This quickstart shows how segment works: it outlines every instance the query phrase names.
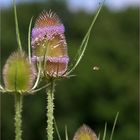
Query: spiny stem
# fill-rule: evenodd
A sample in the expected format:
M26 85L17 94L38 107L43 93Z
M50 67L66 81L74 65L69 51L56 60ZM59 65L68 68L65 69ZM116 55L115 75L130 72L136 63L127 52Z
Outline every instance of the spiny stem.
M22 114L21 116L22 110L22 95L21 95L18 93L16 93L15 98L15 140L22 140L22 128L21 130L22 122Z
M50 81L50 85L47 91L47 129L46 127L47 133L47 140L53 140L53 133L54 129L53 127L54 121L53 123L54 119L54 101L53 103L54 99L54 94L55 86L55 82L52 78Z

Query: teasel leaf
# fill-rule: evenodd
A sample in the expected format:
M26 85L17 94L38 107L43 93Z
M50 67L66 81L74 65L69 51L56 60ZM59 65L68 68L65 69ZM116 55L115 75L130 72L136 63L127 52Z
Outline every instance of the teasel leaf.
M90 35L92 29L94 25L101 10L104 3L104 0L103 2L98 9L95 16L92 21L92 22L86 34L83 39L78 51L75 57L75 59L71 66L70 67L69 71L65 74L68 75L75 70L75 69L81 60L84 54L87 47Z
M75 135L73 139L74 140L98 140L96 134L95 133L91 128L84 124L83 126L79 128L75 134Z
M18 92L22 93L27 91L31 89L33 85L36 75L36 71L34 65L29 62L27 57L24 52L18 51L13 53L12 53L10 57L8 59L3 69L3 77L6 91L7 90L13 92Z
M65 126L65 139L68 140L69 140L68 137L68 133L67 126Z
M37 77L35 82L34 85L33 85L31 90L33 90L38 86L41 75L41 63L39 63L38 68L38 72L36 76Z
M16 4L16 0L13 0L14 10L15 21L16 33L16 37L18 46L20 51L22 51L22 48L20 36L19 28L17 15Z
M58 140L62 140L58 127L56 121L54 117L54 124L57 135L58 136Z
M30 46L31 42L31 29L33 17L30 19L30 21L28 31L28 55L30 63L31 63L31 44Z
M98 135L98 139L96 140L100 140L100 132Z
M104 131L103 135L103 139L101 140L105 140L106 138L107 127L107 123L105 123Z
M43 86L40 88L35 89L31 90L28 91L28 93L32 94L42 90L43 89L47 88L50 84L49 82L48 84Z
M112 140L115 128L118 118L119 114L119 112L117 112L114 122L113 127L111 133L110 140Z

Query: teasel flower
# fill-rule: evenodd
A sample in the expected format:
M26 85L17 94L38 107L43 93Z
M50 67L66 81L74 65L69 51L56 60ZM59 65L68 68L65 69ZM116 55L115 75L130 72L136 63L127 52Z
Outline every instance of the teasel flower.
M32 61L35 62L41 62L42 64L42 73L43 73L45 77L57 78L61 78L73 76L71 74L76 68L83 57L88 43L91 31L100 12L103 5L103 3L102 3L97 11L96 15L95 15L89 28L83 39L79 48L76 55L68 67L69 59L69 57L67 51L67 45L64 33L65 32L65 28L59 18L55 13L50 10L49 12L43 11L36 20L34 28L32 30L31 42L32 50Z
M69 59L67 52L67 45L64 33L65 31L64 25L61 22L59 18L55 13L51 11L47 12L43 11L37 19L34 27L32 30L32 36L31 40L32 50L32 61L34 62L38 62L35 64L42 64L40 65L41 69L41 72L45 78L49 79L50 86L47 89L47 110L46 114L47 118L47 125L46 129L47 133L47 139L49 140L53 140L53 134L54 128L53 130L54 112L54 101L53 103L54 98L55 84L55 79L61 77L63 77L64 74L67 70Z
M65 31L64 25L61 22L59 18L55 13L51 11L47 12L43 11L37 19L35 23L35 25L32 31L32 43L31 41L32 47L33 56L32 59L33 61L42 62L42 67L44 75L50 77L61 77L66 72L69 60L69 58L67 52L67 45L64 33Z

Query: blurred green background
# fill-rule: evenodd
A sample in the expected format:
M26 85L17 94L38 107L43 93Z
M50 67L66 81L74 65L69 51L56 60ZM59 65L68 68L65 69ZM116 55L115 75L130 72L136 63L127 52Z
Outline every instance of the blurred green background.
M130 8L117 12L113 12L104 7L101 12L92 32L88 46L84 57L78 67L73 73L77 76L57 83L55 95L55 116L57 124L63 139L64 139L64 128L66 124L68 128L69 139L72 140L74 134L78 127L85 123L91 127L97 134L100 132L102 137L105 122L109 123L108 124L107 136L109 136L111 131L115 116L119 110L120 113L113 139L116 140L138 140L138 117L139 119L138 106L139 99L138 90L138 46L139 36L138 28L139 30L138 19L138 8ZM17 6L22 43L27 52L27 34L29 22L31 17L34 16L34 20L43 9L49 10L50 9L54 10L61 17L66 29L65 33L68 45L68 49L70 60L73 60L77 50L93 18L94 13L87 13L83 11L71 12L66 6L65 2L58 2L54 0L45 3L23 4ZM45 140L46 112L46 100L45 89L33 95L25 96L24 100L23 117L23 140ZM11 8L1 9L1 70L6 60L11 53L17 49L13 9ZM1 136L2 140L14 140L14 96L7 94L1 94ZM94 72L93 68L94 66L98 66L99 70ZM55 140L57 140L57 136L55 132Z

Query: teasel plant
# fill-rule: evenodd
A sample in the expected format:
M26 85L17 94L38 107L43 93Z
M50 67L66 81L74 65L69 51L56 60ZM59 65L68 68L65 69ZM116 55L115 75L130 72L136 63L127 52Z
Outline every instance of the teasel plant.
M36 65L40 65L41 72L41 76L49 85L50 86L46 88L47 101L47 105L46 109L47 109L46 115L47 119L47 126L46 130L47 138L49 140L53 140L54 126L54 96L56 81L60 80L61 79L70 78L72 75L73 77L72 73L76 68L80 62L82 58L83 57L88 44L89 38L93 27L100 12L103 5L104 1L103 2L99 7L96 13L88 30L83 39L76 55L75 58L71 64L69 64L69 58L67 50L67 45L65 37L65 28L63 24L57 14L51 11L51 10L47 12L43 11L36 20L35 23L34 27L32 29L31 36L32 56L32 62Z
M15 96L15 140L22 140L22 116L23 100L23 96L25 95L32 94L42 89L47 87L49 85L43 85L42 87L38 88L38 86L41 80L41 73L40 75L41 70L39 68L39 63L37 67L32 63L30 55L30 41L29 43L30 37L30 30L28 31L28 54L27 56L23 49L21 43L19 30L18 23L17 15L16 6L15 0L13 0L14 10L15 23L16 31L16 37L18 49L10 55L6 62L6 63L3 68L3 74L2 72L3 81L3 85L1 81L0 86L0 92L3 93L10 93L10 94ZM31 25L31 23L30 21L29 28L30 29Z
M105 125L104 130L101 138L100 134L99 132L98 137L96 134L88 125L84 124L77 130L74 136L73 140L106 140L107 138L107 123L105 123ZM116 126L117 121L119 114L119 113L118 111L115 117L111 133L108 139L109 140L113 140L114 131ZM69 134L67 134L66 135L66 140L68 140L68 139L67 135ZM66 134L67 132L66 130ZM60 138L59 140L61 140Z
M88 125L84 124L79 128L77 129L72 140L108 140L106 139L111 140L113 140L113 137L114 133L118 118L119 114L119 112L117 112L115 117L111 132L110 136L108 133L108 139L107 136L107 123L105 123L104 130L103 129L103 133L102 135L99 131L98 135L92 130L94 129L91 129ZM57 133L58 139L58 140L62 140L62 137L61 136L58 128L56 122L55 123L55 128ZM65 140L69 140L67 126L65 126Z
M54 126L58 135L59 140L61 139L57 126L56 122L54 120L54 96L56 81L67 78L70 78L72 73L77 67L83 57L88 44L89 38L93 27L100 12L104 2L100 5L96 13L88 30L83 39L75 57L75 58L71 64L69 64L69 57L67 51L67 45L64 32L65 32L65 28L59 18L55 13L50 10L49 12L43 11L36 20L34 27L31 32L32 22L33 18L31 18L28 31L28 55L23 51L20 38L17 15L15 0L13 0L14 6L14 10L16 30L16 37L18 46L18 50L11 55L6 62L3 69L3 76L4 86L0 85L0 91L3 93L10 93L15 95L15 140L22 140L22 112L23 96L25 95L32 94L46 88L47 102L47 108L46 106L47 111L46 115L47 119L47 126L46 130L47 134L47 140L53 140ZM84 125L76 132L73 140L99 140L96 135L94 131L86 125ZM46 84L39 88L38 87L39 83L44 80ZM68 139L67 127L65 129L66 140ZM103 140L105 140L106 132L106 124L104 133ZM114 133L115 124L112 131ZM112 134L110 139L112 140ZM114 124L117 122L115 120Z

